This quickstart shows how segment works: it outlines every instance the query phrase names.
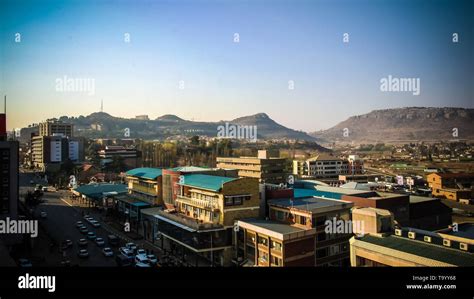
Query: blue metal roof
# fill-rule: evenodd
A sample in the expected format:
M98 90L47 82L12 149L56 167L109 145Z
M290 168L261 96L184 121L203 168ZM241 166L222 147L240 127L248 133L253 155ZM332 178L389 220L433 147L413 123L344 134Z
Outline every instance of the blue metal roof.
M93 184L83 185L76 188L73 190L81 194L94 199L101 199L103 195L103 193L113 192L117 192L119 194L128 192L127 191L127 185L123 184L116 184L105 183L101 184Z
M307 197L309 196L313 196L322 197L330 199L335 199L340 200L343 194L334 192L322 191L314 189L310 189L294 188L294 199Z
M213 191L217 192L221 189L223 184L232 181L239 179L237 178L225 177L200 174L189 174L184 176L184 181L181 185L199 188Z
M147 179L154 180L160 176L162 175L162 169L158 168L136 168L126 172L126 175L141 178Z

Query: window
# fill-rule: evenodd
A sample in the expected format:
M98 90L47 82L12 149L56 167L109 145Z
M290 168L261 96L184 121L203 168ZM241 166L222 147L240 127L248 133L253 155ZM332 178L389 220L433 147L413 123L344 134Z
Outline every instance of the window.
M267 238L259 237L258 238L258 244L261 244L266 246L267 244L268 246L268 240Z
M306 225L306 217L302 216L299 216L299 214L296 218L297 223L301 224L302 225Z
M225 197L225 206L229 206L233 205L233 199L229 197Z
M280 251L281 253L282 249L282 244L274 241L272 241L272 246L271 248L276 251Z
M328 254L328 249L326 248L322 248L324 249L318 249L316 252L316 258L323 258L327 256Z
M278 266L282 265L282 262L280 258L273 256L272 255L271 260L272 265L274 265Z
M242 199L242 197L235 197L234 199L234 203L232 204L237 205L241 205L243 204Z
M284 217L284 212L280 211L277 210L276 213L276 219L279 220L283 221L285 220Z

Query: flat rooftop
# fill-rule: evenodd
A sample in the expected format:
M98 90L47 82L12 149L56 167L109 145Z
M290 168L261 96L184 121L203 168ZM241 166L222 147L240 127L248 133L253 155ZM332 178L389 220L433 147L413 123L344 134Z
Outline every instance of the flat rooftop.
M286 208L292 208L305 211L312 212L319 212L323 210L328 210L344 208L353 206L353 204L348 202L324 198L311 196L313 197L297 198L293 199L295 200L285 199L275 199L268 202L268 204L272 206L276 206Z
M316 230L314 228L308 229L301 228L282 223L276 221L268 220L253 218L238 220L238 226L242 228L249 229L268 236L281 240L287 240L291 239L298 238L315 234Z
M385 247L391 249L439 261L459 266L467 266L471 267L474 266L474 255L467 252L463 252L437 245L431 244L396 236L383 237L379 237L368 235L357 239L368 243Z
M465 238L474 240L474 223L463 223L458 225L457 229L458 230L454 232L452 228L445 230L438 231L442 233L454 236Z

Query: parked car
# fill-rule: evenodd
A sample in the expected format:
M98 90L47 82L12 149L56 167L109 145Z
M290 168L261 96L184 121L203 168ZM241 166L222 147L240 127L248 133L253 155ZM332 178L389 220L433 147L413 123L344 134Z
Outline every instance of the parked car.
M82 238L83 239L78 240L78 242L77 242L80 247L84 247L88 245L88 243L86 239Z
M147 257L145 256L147 255L136 255L135 258L135 263L145 263L149 262Z
M104 249L103 247L102 253L105 254L103 255L107 257L111 257L115 254L114 253L111 248L107 247L106 247Z
M80 249L77 254L80 258L87 258L89 255L88 251L86 250L88 249Z
M80 232L83 234L88 234L89 232L87 228L88 227L83 226L85 227L81 227L80 230Z
M61 248L64 250L69 248L72 247L73 243L72 241L68 239L69 240L63 240L61 243Z
M146 257L147 254L145 250L143 249L139 249L136 251L136 255L138 255Z
M77 221L76 223L76 227L79 228L85 225L83 223L82 221Z
M133 252L127 248L125 247L121 247L119 250L120 253L124 256L130 259L133 259Z
M93 232L88 232L87 234L87 238L91 240L95 240L96 238L96 234Z
M130 251L135 252L137 249L137 245L131 242L128 243L124 246L130 250Z
M99 246L104 246L105 244L105 242L103 238L99 237L98 236L95 240L96 245Z
M91 220L90 223L94 228L99 228L101 226L99 222L96 220Z
M88 222L90 223L92 223L90 222L95 220L91 217L88 216L83 218Z
M40 217L44 219L47 218L47 213L45 211L41 211L40 213Z

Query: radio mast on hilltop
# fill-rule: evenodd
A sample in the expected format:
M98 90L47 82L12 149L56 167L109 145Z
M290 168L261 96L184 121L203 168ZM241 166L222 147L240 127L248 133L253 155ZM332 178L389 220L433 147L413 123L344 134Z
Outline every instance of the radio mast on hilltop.
M103 112L103 99L101 99L101 103L100 112Z

